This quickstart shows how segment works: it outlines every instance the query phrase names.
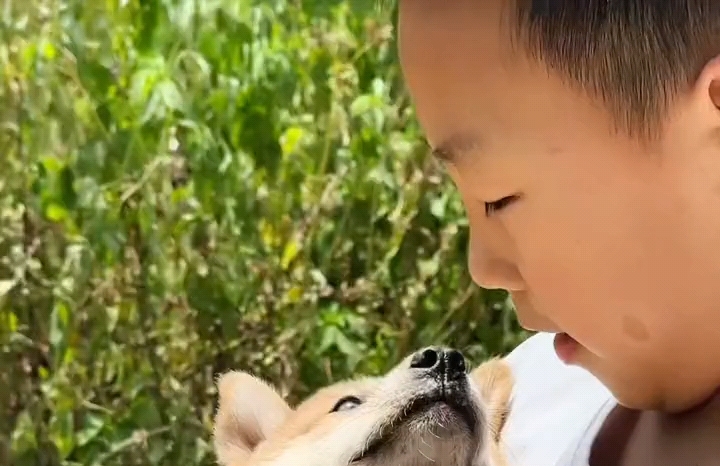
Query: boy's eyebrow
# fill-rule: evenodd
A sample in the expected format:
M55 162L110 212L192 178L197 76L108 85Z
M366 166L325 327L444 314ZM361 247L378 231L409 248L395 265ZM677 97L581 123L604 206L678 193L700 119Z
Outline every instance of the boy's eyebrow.
M434 157L444 162L449 163L457 162L461 156L468 152L477 150L481 146L479 137L473 133L465 132L463 133L455 133L436 146L432 148L432 153Z

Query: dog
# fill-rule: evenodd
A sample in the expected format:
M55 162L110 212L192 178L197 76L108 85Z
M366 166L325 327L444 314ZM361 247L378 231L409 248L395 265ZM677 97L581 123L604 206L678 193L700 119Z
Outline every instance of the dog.
M506 466L501 437L502 426L509 411L513 378L509 367L503 359L491 359L469 372L462 353L452 348L427 347L409 356L384 376L363 378L337 383L321 389L293 410L270 385L246 372L228 372L218 378L219 399L214 428L214 446L218 462L223 466Z

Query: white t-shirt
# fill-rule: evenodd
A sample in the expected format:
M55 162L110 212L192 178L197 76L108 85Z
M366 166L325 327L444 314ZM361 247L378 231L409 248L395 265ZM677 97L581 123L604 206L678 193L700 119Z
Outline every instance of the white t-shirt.
M605 419L616 403L611 393L592 375L584 369L566 365L559 360L553 349L554 334L540 333L531 337L517 347L507 357L515 378L512 404L509 416L503 431L508 462L512 466L587 466L592 443Z

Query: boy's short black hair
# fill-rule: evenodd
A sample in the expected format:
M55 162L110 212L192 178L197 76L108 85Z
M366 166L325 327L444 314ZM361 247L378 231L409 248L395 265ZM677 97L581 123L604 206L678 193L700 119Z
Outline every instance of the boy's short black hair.
M642 137L651 137L658 134L663 119L676 96L691 85L707 62L720 52L720 0L506 0L515 10L515 38L536 59L544 63L553 71L607 105L617 124L617 129Z
M616 120L619 129L641 136L652 136L657 134L664 116L678 93L687 89L699 75L705 64L720 52L720 0L517 0L517 36L533 57L543 62L556 72L606 104Z

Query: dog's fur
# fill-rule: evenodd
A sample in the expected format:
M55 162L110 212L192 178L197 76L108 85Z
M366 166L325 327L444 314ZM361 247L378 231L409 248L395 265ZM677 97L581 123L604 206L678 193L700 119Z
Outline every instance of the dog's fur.
M228 466L505 466L500 434L508 410L513 381L510 369L502 359L494 359L484 363L468 374L461 373L451 390L450 383L411 367L411 355L383 377L366 378L338 383L322 389L301 404L294 410L266 383L246 373L229 371L218 379L219 405L215 421L214 443L219 464ZM332 412L338 401L349 396L357 397L345 404L346 409ZM448 395L428 401L426 397L437 394L440 386ZM426 400L420 407L415 403L422 399Z

